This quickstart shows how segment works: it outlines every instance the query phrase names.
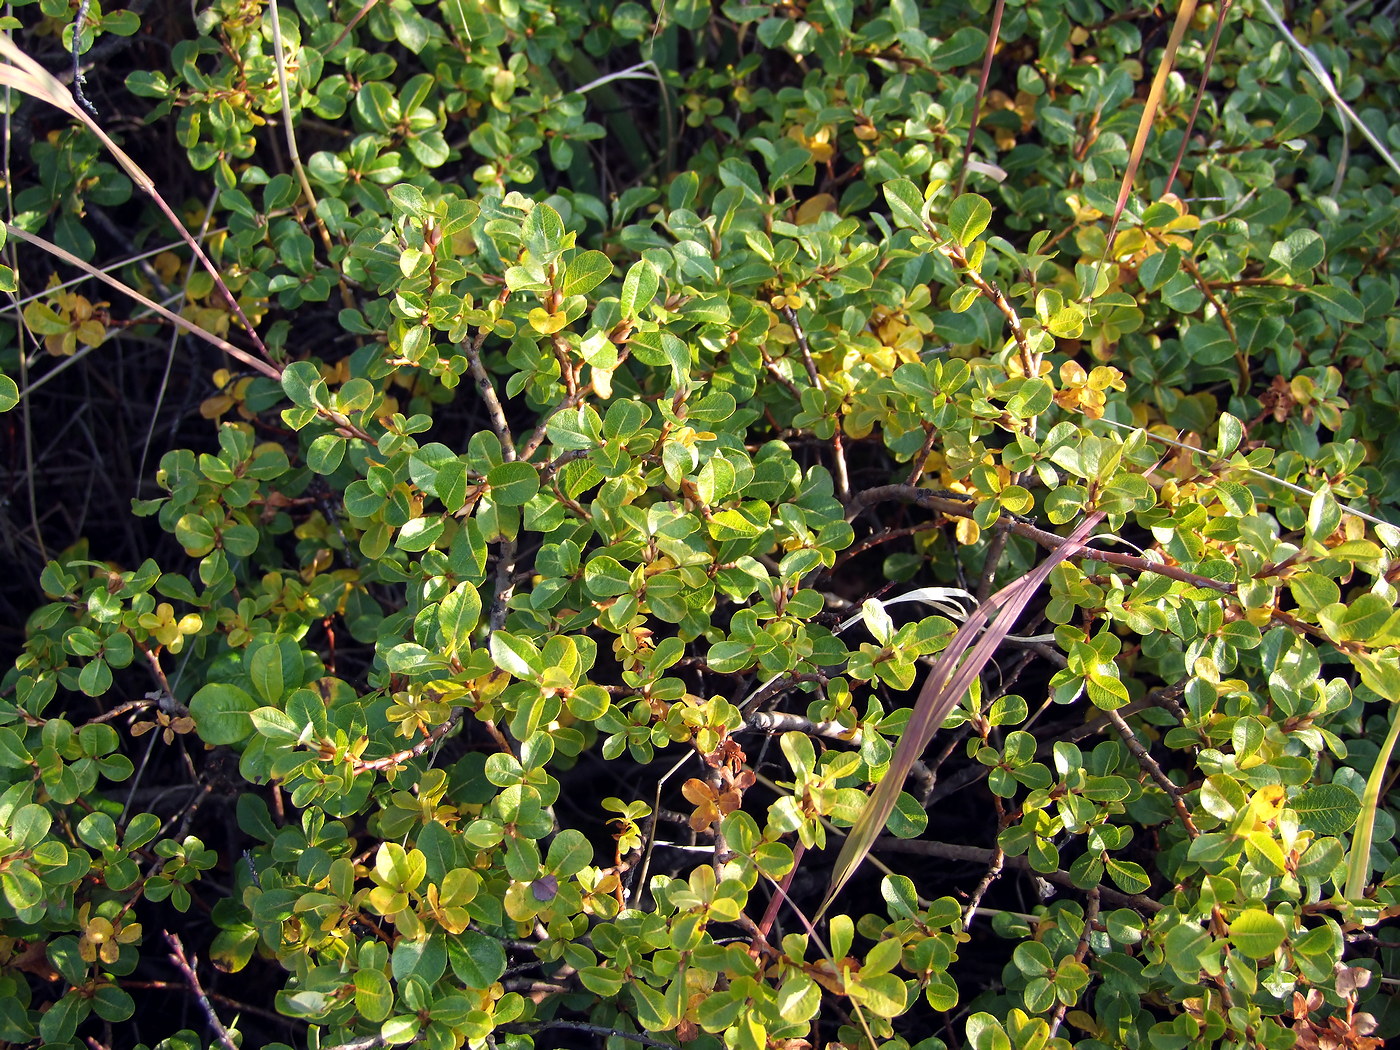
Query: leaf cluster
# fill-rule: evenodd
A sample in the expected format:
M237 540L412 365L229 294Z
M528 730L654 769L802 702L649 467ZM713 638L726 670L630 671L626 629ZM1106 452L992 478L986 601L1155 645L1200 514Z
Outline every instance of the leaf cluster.
M1130 207L1112 222L1158 35L1159 16L1117 0L999 1L995 44L977 9L943 3L212 2L159 62L143 50L125 85L211 191L199 220L209 269L193 269L177 318L234 356L212 364L202 412L210 438L163 451L155 495L131 506L173 539L173 553L116 566L79 546L47 561L23 646L0 696L0 1041L68 1047L131 1018L159 959L148 930L188 917L221 972L270 980L263 1009L290 1020L265 1046L549 1046L558 1028L601 1035L611 1048L633 1043L753 1050L804 1047L1288 1047L1344 1037L1357 1048L1400 1030L1374 973L1394 973L1395 950L1366 931L1400 913L1400 863L1387 768L1400 730L1400 403L1396 173L1348 136L1348 123L1270 22L1246 4L1200 12L1170 77ZM122 208L154 231L166 219L129 201L131 168L113 168L99 136L65 127L32 147L6 247L41 232L150 296L201 259L177 240L148 269L103 257L82 208ZM160 321L53 282L29 252L10 251L3 288L28 302L1 334L0 362L27 383L41 342L52 356L125 353L124 331L146 338ZM1394 21L1320 4L1306 41L1378 138L1395 146L1400 107ZM23 48L58 54L59 2L16 6ZM219 1044L257 1029L180 970ZM63 44L82 53L137 23L90 5ZM818 918L842 842L865 840L866 872ZM177 807L137 791L152 755L197 789ZM966 683L930 706L910 689L951 682L982 621L997 607L1013 610L961 666ZM973 66L991 53L991 90L983 96ZM163 1050L200 1046L205 1034L169 1036Z

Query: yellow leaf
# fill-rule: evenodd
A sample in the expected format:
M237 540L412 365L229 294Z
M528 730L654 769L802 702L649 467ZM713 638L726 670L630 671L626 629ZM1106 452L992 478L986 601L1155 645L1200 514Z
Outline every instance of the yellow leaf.
M565 327L567 320L563 314L554 314L540 307L536 307L531 310L528 316L528 320L532 328L542 335L553 335Z
M835 211L836 201L831 194L819 193L805 201L798 208L795 215L796 225L808 225L816 223L824 212Z

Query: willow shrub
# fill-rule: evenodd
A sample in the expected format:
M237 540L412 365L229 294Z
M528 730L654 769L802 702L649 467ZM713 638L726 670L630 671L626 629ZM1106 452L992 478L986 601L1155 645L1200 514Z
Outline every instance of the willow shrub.
M1180 55L1129 207L1110 246L1108 224L1165 24L1128 0L1008 2L970 167L963 153L990 18L981 3L603 4L581 0L356 2L213 0L125 78L215 197L200 219L216 269L270 349L262 373L209 358L208 446L163 454L159 497L132 505L176 538L185 556L114 566L78 550L52 561L0 705L0 1041L72 1048L101 1032L170 1034L137 1009L168 951L153 929L172 925L220 971L223 992L284 1014L305 1046L546 1047L575 1038L697 1047L1291 1047L1335 1036L1363 1048L1400 1029L1378 974L1398 972L1394 943L1366 932L1400 909L1400 870L1387 774L1400 695L1396 577L1400 483L1397 175L1344 119L1261 8L1246 0L1229 11L1194 132L1184 136L1216 10L1203 7ZM831 856L890 763L915 687L979 597L1029 571L1067 528L1098 511L1102 535L1063 565L912 774L863 874L817 919ZM88 132L61 127L34 142L12 221L94 259L85 201L139 218L130 184ZM1327 2L1292 10L1293 27L1382 143L1400 144L1396 23ZM122 335L92 312L100 291L43 290L55 262L20 256L25 322L50 353L120 354ZM131 803L135 767L154 749L187 754L187 778L234 829ZM61 60L75 4L47 0L8 21L23 48ZM186 318L249 345L216 282L196 269L182 301ZM214 999L216 1023L160 1042L170 1050L258 1036L268 1022ZM139 25L90 5L79 50ZM161 274L177 280L188 259L173 247ZM148 290L151 276L98 260Z

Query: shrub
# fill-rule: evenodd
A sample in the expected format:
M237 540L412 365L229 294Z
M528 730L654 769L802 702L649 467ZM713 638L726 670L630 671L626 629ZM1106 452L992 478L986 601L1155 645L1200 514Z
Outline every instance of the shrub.
M145 175L104 145L91 117L34 139L7 246L47 229L58 246L152 296L184 283L175 323L223 349L208 371L209 442L161 456L158 497L133 501L180 549L123 566L80 544L51 561L0 706L0 1039L16 1044L137 1043L202 1046L207 1036L131 1014L173 984L205 1010L198 1025L222 1046L549 1046L574 1037L695 1048L1372 1046L1400 1028L1374 974L1395 972L1395 949L1374 931L1400 907L1388 764L1400 726L1398 402L1395 23L1332 3L1292 13L1295 48L1262 3L1203 7L1174 58L1194 80L1224 19L1203 94L1159 56L1171 23L1118 0L997 4L998 38L967 4L503 3L213 2L189 25L134 39L126 85L215 193L193 213L209 268L177 243L147 273L113 255L84 212L109 208L151 245L171 220L130 197ZM48 261L12 251L4 280L49 355L114 354L161 321L50 280ZM46 1L7 22L32 54L85 53L139 30L137 15ZM14 51L8 81L42 98L48 82ZM214 993L172 925L228 977ZM135 802L150 762L170 791ZM1136 196L1118 219L1120 179L1133 166ZM1130 144L1156 106L1146 153ZM8 329L7 369L27 345ZM993 54L985 98L974 71Z

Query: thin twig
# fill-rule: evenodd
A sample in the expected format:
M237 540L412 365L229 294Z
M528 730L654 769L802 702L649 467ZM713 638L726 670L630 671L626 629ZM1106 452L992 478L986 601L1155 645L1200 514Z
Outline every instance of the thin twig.
M837 558L829 572L833 574L852 558L876 546L940 527L937 522L922 522L912 526L886 529L866 537L844 550Z
M676 1045L641 1033L634 1033L584 1022L556 1019L531 1024L502 1026L501 1031L528 1034L555 1028L562 1028L610 1037L616 1037L650 1046L675 1050Z
M1305 64L1334 104L1356 127L1393 171L1400 175L1400 164L1370 129L1341 97L1330 74L1318 58L1292 34L1268 0L1259 0L1260 4L1290 45L1298 52Z
M964 910L963 921L963 930L969 930L983 898L991 886L1002 873L1006 857L1005 851L998 845L993 851L987 870L970 897ZM1005 814L999 797L993 796L997 806L999 819L998 824L1001 829L1005 827Z
M98 111L83 91L87 79L81 69L81 36L91 4L91 0L81 0L72 25L71 48L73 75L73 90L78 103L94 117L98 117Z
M306 1021L281 1014L267 1008L244 1002L220 993L206 990L205 994L212 1002L218 1002L231 1007L241 1013L253 1014L284 1025L307 1025ZM163 980L119 980L120 987L132 990L160 990L183 989L184 984Z
M188 988L195 996L218 1040L226 1050L241 1050L230 1033L220 1020L202 987L194 967L198 960L188 958L178 935L167 931L163 931L164 938L171 950L169 958L184 977Z
M924 443L913 459L913 467L905 483L911 485L916 485L924 472L926 460L931 452L939 431L931 424L925 423L927 435Z
M836 496L844 505L851 497L849 478L842 440L841 421L839 417L833 421L834 430L832 436L834 476ZM790 306L784 306L781 312L795 334L807 374L814 387L819 391L823 389L820 374L816 366L807 337L797 317L795 310Z
M1027 334L1019 315L999 287L988 281L976 270L972 268L963 248L954 242L941 245L940 249L958 269L962 271L962 276L974 285L982 296L993 304L1006 320L1021 356L1023 370L1027 378L1036 378L1039 373L1040 355L1032 352Z
M377 771L391 768L418 757L428 751L456 727L460 720L463 712L463 708L454 708L446 721L435 727L411 747L377 759L356 761L353 766L354 772Z
M1097 922L1100 909L1101 888L1096 886L1088 891L1084 919L1084 926L1074 954L1074 960L1082 965L1088 953L1091 935ZM1053 1039L1062 1023L1069 1007L1069 1000L1062 1000L1055 1009L1049 1033Z
M1140 766L1169 797L1189 836L1193 839L1199 835L1184 800L1184 793L1166 775L1159 764L1150 755L1120 713L1115 710L1107 710L1105 714L1109 722L1113 725Z
M280 93L284 134L291 164L307 204L308 210L318 230L328 258L334 258L332 240L328 229L318 210L318 203L301 159L293 125L289 87L286 72L287 67L278 1L272 0L269 6L275 58ZM343 305L350 308L355 305L342 274L339 274L339 283Z
M174 695L164 670L160 664L158 655L143 642L137 641L137 646L141 651L149 664L154 677L163 694L157 700L175 702Z
M141 710L158 703L158 698L147 697L142 699L127 701L120 704L108 711L89 719L89 723L99 723L109 721L134 710Z

